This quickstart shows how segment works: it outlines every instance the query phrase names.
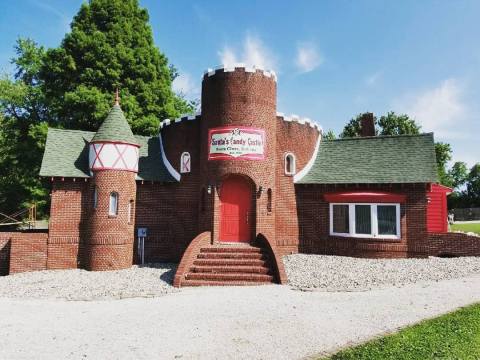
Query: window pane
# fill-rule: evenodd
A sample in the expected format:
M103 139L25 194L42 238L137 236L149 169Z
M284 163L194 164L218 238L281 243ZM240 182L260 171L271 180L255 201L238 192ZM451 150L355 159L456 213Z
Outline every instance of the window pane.
M379 235L397 235L397 225L396 210L396 206L388 205L378 205L377 208L378 227L378 231Z
M118 201L118 194L116 193L111 193L110 196L109 211L109 215L117 215Z
M97 187L95 187L94 190L94 203L93 205L95 209L97 208L98 200L98 194Z
M355 232L358 234L371 234L371 214L370 205L355 205Z
M349 205L333 205L333 232L338 233L349 233Z

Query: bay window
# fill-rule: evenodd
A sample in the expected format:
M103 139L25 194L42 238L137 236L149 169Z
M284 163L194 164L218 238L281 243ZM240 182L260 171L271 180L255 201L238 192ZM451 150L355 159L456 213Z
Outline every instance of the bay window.
M400 239L400 204L394 203L330 203L330 235L349 237L379 238L392 239Z

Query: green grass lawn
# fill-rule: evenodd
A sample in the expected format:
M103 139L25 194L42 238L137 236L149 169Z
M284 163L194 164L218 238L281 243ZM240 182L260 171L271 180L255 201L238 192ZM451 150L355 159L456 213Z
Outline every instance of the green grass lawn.
M480 359L480 304L476 304L434 319L424 321L418 324L404 329L395 334L380 338L359 346L344 350L328 358L337 360L342 359L366 359L370 360L375 359L415 360L434 359Z
M478 234L480 234L480 223L466 223L462 224L452 224L451 227L451 231L457 231L470 232L474 232Z

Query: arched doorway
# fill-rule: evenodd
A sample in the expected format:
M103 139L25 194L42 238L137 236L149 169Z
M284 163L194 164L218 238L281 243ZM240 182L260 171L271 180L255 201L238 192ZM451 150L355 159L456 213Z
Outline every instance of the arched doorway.
M252 186L248 179L238 176L229 176L222 184L220 194L220 222L219 241L230 242L250 242L252 230L252 202L253 198L252 193Z

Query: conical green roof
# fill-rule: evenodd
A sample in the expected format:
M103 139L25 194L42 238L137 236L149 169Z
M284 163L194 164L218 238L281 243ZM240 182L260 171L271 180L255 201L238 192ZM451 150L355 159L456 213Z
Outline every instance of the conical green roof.
M128 123L119 104L117 102L110 111L107 117L97 131L93 138L91 142L97 142L108 141L121 142L131 144L138 145L138 143L134 136Z

